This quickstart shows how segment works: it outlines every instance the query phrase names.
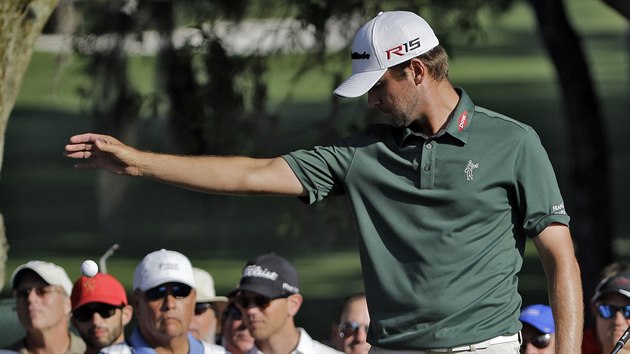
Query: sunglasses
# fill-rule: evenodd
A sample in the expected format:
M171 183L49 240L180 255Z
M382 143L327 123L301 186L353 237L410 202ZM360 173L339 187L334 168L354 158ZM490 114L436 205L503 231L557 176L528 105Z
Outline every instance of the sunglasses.
M42 287L37 287L21 289L14 290L14 296L21 299L25 299L29 297L30 293L33 292L39 297L43 297L48 295L54 292L59 292L62 290L54 286L44 286Z
M208 310L211 309L216 311L212 304L213 303L196 303L195 306L194 313L197 317L198 316L204 313Z
M551 335L549 334L541 334L539 335L533 336L527 339L523 338L522 341L521 347L523 350L527 347L528 343L530 343L535 347L539 349L542 349L548 347L550 343L551 339Z
M98 313L101 318L106 319L112 317L116 312L116 310L123 308L119 306L114 306L103 304L94 306L86 305L87 306L82 306L74 311L73 311L72 315L77 321L82 322L86 322L92 320L94 313Z
M187 297L190 295L192 288L188 285L177 283L173 283L169 284L166 284L154 287L145 291L146 298L150 301L154 301L159 300L165 298L168 294L172 295L175 299L182 299Z
M233 301L238 307L242 309L246 309L252 306L259 308L263 310L267 308L273 300L289 297L292 294L285 294L280 296L274 297L268 297L263 295L249 296L239 296L235 297Z
M338 328L339 330L339 337L341 338L345 338L350 337L356 335L361 328L365 329L366 334L370 325L363 325L357 322L344 322L346 323L341 323Z
M597 309L599 316L605 319L610 319L614 317L617 312L621 312L625 319L630 319L630 305L628 305L621 307L616 306L608 304L598 304Z

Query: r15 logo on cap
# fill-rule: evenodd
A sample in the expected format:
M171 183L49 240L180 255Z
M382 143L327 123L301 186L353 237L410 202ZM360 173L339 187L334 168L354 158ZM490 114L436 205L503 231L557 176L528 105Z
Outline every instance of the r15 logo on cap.
M393 54L394 55L403 56L409 52L416 49L420 47L421 45L419 37L392 48L385 51L387 56L387 60L391 60Z

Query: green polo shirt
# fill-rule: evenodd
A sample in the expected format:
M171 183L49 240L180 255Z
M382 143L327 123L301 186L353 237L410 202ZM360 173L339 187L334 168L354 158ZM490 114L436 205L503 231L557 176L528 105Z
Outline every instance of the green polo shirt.
M522 328L518 319L521 299L517 291L517 274L521 267L525 237L534 237L553 222L568 225L569 221L551 164L538 136L531 127L499 114L476 106L462 89L457 89L461 99L445 129L432 137L424 137L409 130L383 125L375 125L331 145L296 151L283 156L308 192L305 202L315 203L330 195L346 195L349 199L359 235L360 255L371 320L369 339L373 345L394 349L421 349L449 347L475 343L500 335L514 334Z

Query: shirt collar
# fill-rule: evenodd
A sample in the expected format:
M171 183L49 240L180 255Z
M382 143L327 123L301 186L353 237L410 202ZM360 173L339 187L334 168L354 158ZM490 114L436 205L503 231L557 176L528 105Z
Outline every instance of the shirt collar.
M135 354L156 354L156 352L153 348L149 346L141 334L139 328L135 328L130 338L129 337L129 342L133 348ZM204 351L203 345L200 341L196 339L188 332L189 353L203 353Z
M449 122L447 124L445 132L464 143L467 143L470 128L475 110L475 106L471 99L463 89L459 88L454 88L461 98L454 110Z
M450 135L464 143L467 143L469 129L473 116L475 110L475 106L471 99L463 89L455 87L455 90L460 97L458 103L452 113L449 117L445 127L436 134L438 136L446 133ZM428 136L414 131L407 127L395 129L395 135L396 139L399 143L399 146L403 146L406 139L412 136L420 137L427 140Z

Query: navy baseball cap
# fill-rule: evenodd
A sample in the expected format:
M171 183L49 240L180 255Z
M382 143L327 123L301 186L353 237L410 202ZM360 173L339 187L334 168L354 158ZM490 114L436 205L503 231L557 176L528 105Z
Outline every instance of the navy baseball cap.
M528 324L532 326L541 332L545 334L553 334L555 331L555 327L551 308L549 306L540 304L528 306L522 309L519 319L522 323Z
M296 294L300 292L299 287L299 277L296 269L288 260L273 253L268 253L249 260L243 269L241 277L238 286L230 292L229 297L233 296L240 291L251 291L269 297L276 297L288 294Z

